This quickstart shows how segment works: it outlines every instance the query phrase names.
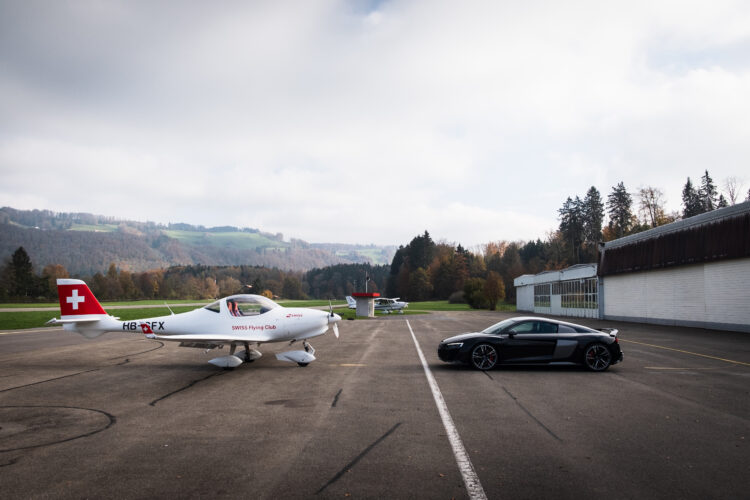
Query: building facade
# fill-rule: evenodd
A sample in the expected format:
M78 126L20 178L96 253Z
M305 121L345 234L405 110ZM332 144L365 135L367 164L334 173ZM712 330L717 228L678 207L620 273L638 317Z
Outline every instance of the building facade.
M750 332L750 202L745 202L605 243L600 245L599 264L578 265L564 270L516 277L518 310L553 315L583 317Z

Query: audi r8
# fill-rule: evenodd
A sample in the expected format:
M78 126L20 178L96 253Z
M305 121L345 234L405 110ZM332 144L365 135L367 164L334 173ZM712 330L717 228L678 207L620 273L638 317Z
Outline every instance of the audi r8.
M461 334L442 340L438 347L438 356L442 361L466 363L479 370L489 370L501 364L581 364L589 370L600 372L623 360L623 353L618 342L618 330L609 328L595 329L572 323L545 318L533 317L514 317L495 324L479 332Z

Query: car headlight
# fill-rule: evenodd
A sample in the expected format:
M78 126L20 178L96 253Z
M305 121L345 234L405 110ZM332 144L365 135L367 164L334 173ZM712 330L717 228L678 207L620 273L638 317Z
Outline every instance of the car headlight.
M461 342L453 342L455 343L450 343L446 344L446 348L456 349L462 347L463 343Z

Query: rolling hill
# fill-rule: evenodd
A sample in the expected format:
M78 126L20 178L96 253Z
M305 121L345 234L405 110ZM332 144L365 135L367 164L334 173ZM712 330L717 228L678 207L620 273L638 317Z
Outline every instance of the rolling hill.
M21 210L5 207L0 209L0 258L5 260L19 247L23 245L38 270L49 264L62 264L72 274L83 276L105 271L111 262L129 271L141 271L178 265L253 265L303 271L313 268L345 263L389 264L396 247L387 247L325 243L313 244L294 239L285 242L282 235L263 232L256 229L225 226L210 228L185 224L160 225L150 222L119 220L110 217L81 213L57 213L45 210Z

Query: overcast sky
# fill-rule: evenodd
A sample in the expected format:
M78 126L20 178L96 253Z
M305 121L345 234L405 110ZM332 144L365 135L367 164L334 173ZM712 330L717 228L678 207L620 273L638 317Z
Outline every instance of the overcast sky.
M427 229L435 239L471 246L491 241L540 239L558 226L557 211L568 196L583 195L594 184L605 197L620 180L632 193L646 184L663 189L669 210L680 210L680 192L688 175L697 183L706 168L718 185L731 175L750 183L750 1L539 1L333 0L202 2L0 0L0 206L94 213L144 221L244 226L315 242L403 244Z

